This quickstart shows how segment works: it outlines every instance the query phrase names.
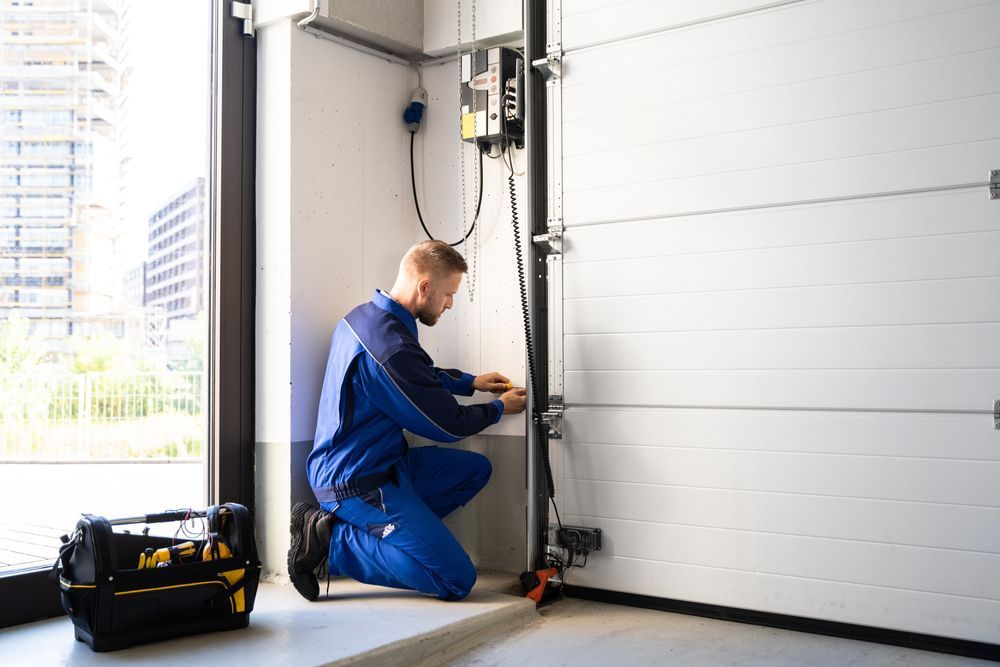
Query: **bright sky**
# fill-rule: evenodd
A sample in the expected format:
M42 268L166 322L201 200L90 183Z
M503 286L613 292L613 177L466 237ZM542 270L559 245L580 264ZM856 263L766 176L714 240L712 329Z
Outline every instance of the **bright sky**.
M135 264L146 257L147 217L195 178L206 174L208 147L209 93L211 60L210 47L210 2L206 0L172 0L166 3L143 0L123 0L129 7L131 24L129 46L132 71L127 90L129 101L127 137L127 150L132 159L127 170L128 221L124 251L128 256L127 264Z

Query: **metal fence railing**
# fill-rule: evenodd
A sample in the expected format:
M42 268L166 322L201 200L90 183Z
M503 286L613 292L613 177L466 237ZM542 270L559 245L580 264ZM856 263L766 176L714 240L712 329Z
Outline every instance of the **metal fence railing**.
M94 372L74 374L44 374L0 376L0 460L96 460L142 458L200 458L203 452L206 432L204 372L119 373Z

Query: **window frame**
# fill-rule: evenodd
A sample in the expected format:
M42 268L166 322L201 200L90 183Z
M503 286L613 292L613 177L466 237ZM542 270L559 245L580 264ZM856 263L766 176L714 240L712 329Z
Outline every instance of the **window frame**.
M255 267L256 261L255 232L256 42L242 33L242 20L231 17L229 0L211 0L212 47L210 149L211 210L209 216L209 250L212 261L208 302L210 342L208 356L209 380L208 435L210 444L205 479L208 502L240 502L254 512ZM49 581L49 565L0 575L0 600L17 600L17 604L0 604L0 628L64 614L58 591Z

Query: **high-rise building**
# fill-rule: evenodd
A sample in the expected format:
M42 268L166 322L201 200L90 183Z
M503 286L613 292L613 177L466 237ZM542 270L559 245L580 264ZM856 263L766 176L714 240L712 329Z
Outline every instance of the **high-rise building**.
M197 178L188 186L167 201L148 218L148 257L145 267L145 290L144 303L146 307L159 310L168 321L196 316L203 308L205 266L205 178Z
M122 159L119 124L124 69L120 61L122 14L117 0L0 0L0 318L15 312L30 318L34 329L55 342L71 335L107 331L118 334L123 323L114 315L120 287L113 272L115 243L121 232L120 208Z

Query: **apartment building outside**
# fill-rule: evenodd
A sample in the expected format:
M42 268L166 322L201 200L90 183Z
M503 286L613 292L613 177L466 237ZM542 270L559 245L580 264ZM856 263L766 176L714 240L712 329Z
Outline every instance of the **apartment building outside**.
M127 21L116 0L1 0L0 9L0 223L0 318L18 314L29 318L33 327L57 352L68 336L104 333L123 336L127 318L121 317L121 280L116 274L116 245L125 225L121 217L123 194L122 108L127 69L123 62L123 32Z
M144 304L149 312L162 315L168 325L177 319L194 317L203 309L205 270L205 178L197 178L157 209L148 219L148 257L145 267Z

